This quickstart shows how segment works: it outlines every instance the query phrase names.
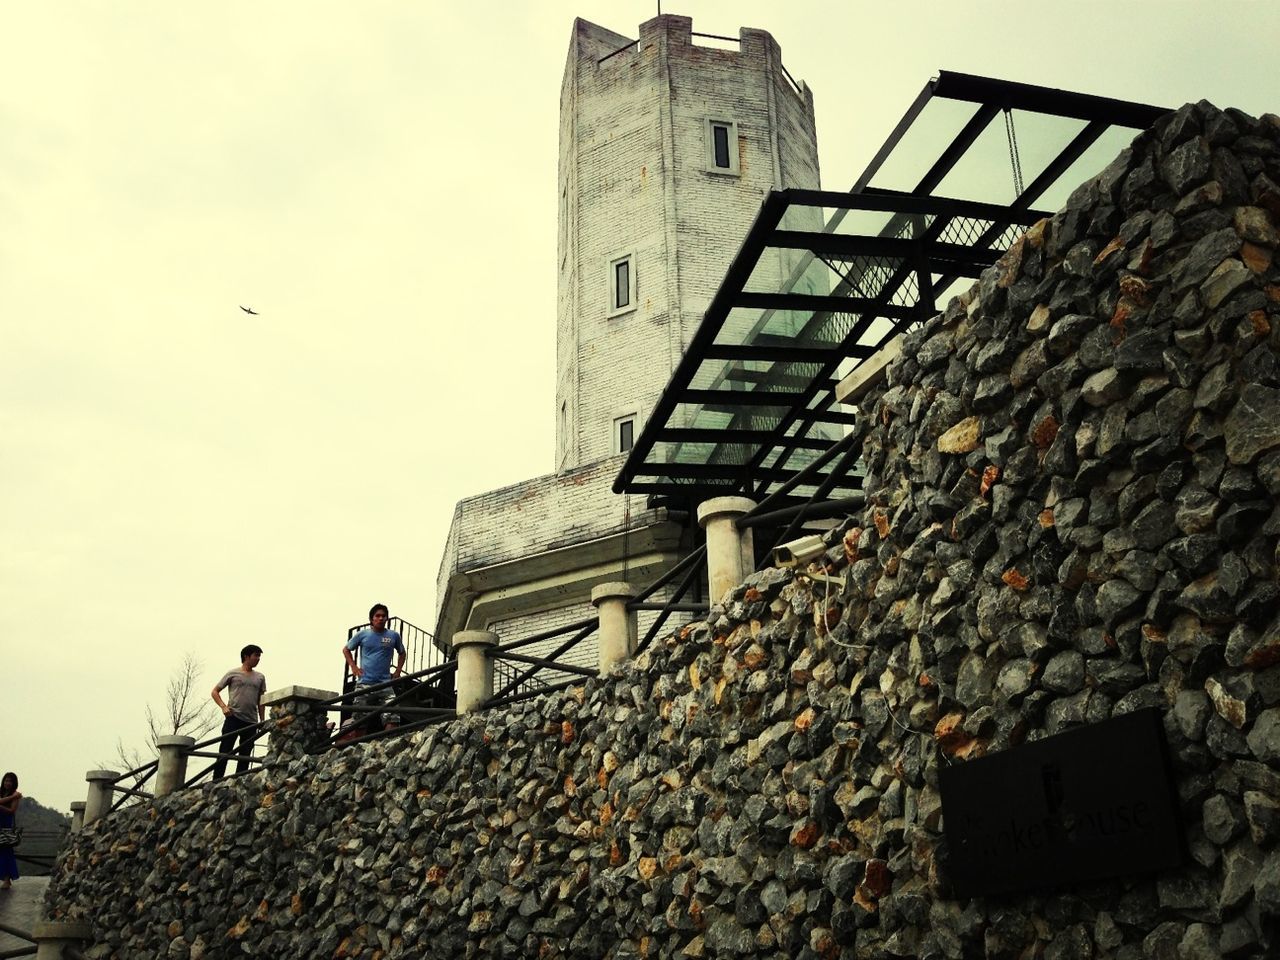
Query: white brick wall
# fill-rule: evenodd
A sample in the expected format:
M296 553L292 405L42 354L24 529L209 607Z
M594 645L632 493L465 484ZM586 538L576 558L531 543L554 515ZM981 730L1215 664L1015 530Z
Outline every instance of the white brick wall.
M570 46L561 99L558 360L556 407L557 469L593 461L611 453L614 417L634 410L647 417L683 353L769 189L785 186L818 187L819 175L811 93L797 91L783 75L778 45L766 31L742 29L738 51L696 45L690 18L663 15L641 25L638 45L601 63L600 58L622 46L627 39L579 19ZM737 121L741 176L724 176L706 170L705 123L708 118ZM638 308L620 317L607 317L608 258L624 251L635 253ZM770 264L771 275L790 268L791 262Z
M645 509L645 498L636 495L629 499L612 494L610 487L625 458L618 455L559 474L549 474L463 499L458 503L438 576L438 596L442 596L450 575L507 561L573 543L594 539L624 528L628 501L632 528L656 521L657 513Z

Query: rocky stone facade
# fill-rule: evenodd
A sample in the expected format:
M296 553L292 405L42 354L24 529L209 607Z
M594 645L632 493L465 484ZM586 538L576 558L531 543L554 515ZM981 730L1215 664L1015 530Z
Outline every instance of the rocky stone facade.
M705 621L661 642L616 673L583 687L382 743L295 761L119 814L82 831L61 860L48 898L53 915L91 918L100 936L92 957L509 957L1098 958L1172 960L1274 956L1280 949L1280 557L1280 267L1273 260L1280 220L1280 123L1196 104L1170 115L1019 244L938 319L912 332L881 388L862 404L867 508L832 534L820 569L756 573ZM1163 710L1190 860L1175 872L996 899L958 899L948 880L938 769L1150 705Z

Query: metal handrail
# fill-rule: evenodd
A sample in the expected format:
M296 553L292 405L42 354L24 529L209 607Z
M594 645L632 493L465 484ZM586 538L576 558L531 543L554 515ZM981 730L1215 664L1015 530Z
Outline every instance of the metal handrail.
M686 594L693 586L699 576L703 574L706 568L706 551L704 546L698 562L690 566L671 597L670 604L679 604ZM637 645L635 653L638 654L644 651L654 639L673 611L669 606L667 610L662 611L650 627L645 636Z
M689 34L693 37L700 37L719 40L741 44L741 38L693 31Z
M456 711L439 708L416 708L398 706L404 699L419 692L423 684L419 682L427 678L442 679L457 669L457 660L451 660L432 667L376 684L354 688L315 706L328 712L350 713L415 712L419 709L438 710L441 715L456 715ZM356 702L356 697L387 689L392 689L398 684L405 688L386 703L370 708ZM369 736L349 738L350 726L338 723L328 742L331 747L364 740ZM399 731L416 727L418 723L398 725L394 730ZM381 731L386 734L395 731Z
M598 617L593 616L552 629L544 631L526 638L497 645L491 648L491 653L502 653L579 630L591 624L598 622Z
M219 759L226 760L246 761L251 765L256 764L260 765L266 761L263 757L236 753L229 754L218 751L207 751L203 749L216 744L220 745L225 738L237 739L251 731L250 751L256 748L262 735L275 727L276 720L267 718L250 727L245 727L228 734L220 733L204 741L195 744L183 752L188 757L212 758L214 762L187 778L182 785L184 789L194 785L207 776L211 775Z
M158 759L120 775L111 782L111 789L122 794L109 808L108 813L114 812L122 806L132 797L151 798L152 795L138 789L155 775L159 763ZM132 787L121 786L121 781L128 777L135 777Z
M507 706L542 695L581 685L583 679L572 679L566 681L550 684L542 688L514 694L503 699L499 703L494 700L486 701L485 707Z
M537 658L538 662L522 672L512 681L485 701L484 706L489 707L505 703L507 698L518 690L521 685L541 669L561 669L561 665L557 663L557 659L579 644L599 627L599 616L580 621L584 625L583 629L543 658ZM485 654L491 658L501 659L507 651L500 651L492 647ZM558 633L566 632L561 629Z
M705 560L706 547L704 543L674 565L666 572L628 602L628 608L645 601L651 595L684 572L691 566L701 565Z
M598 65L627 50L638 45L640 39L637 39L628 43L624 46L617 49L597 60L597 65Z
M783 73L794 89L799 94L803 94L801 86L790 73L785 66L785 64L779 63Z
M550 667L561 672L593 677L598 676L598 670L573 664L565 663L550 659L518 654L508 653L503 655L502 659L510 661L543 667Z

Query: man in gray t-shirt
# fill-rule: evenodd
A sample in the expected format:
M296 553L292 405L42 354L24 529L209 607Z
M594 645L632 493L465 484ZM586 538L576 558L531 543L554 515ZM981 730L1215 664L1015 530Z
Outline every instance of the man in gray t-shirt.
M213 688L211 696L225 716L219 752L224 755L232 753L237 736L240 742L235 752L238 756L236 773L241 773L248 769L248 760L255 737L254 729L266 716L261 702L266 688L265 677L255 669L261 659L262 649L252 643L241 650L241 666L226 673ZM223 755L215 763L211 779L218 780L224 775L227 761ZM230 688L226 703L220 695L221 691Z

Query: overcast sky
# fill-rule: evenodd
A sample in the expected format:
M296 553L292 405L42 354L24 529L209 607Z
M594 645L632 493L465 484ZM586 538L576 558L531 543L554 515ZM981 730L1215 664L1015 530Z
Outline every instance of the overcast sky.
M166 681L187 650L204 661L202 696L247 642L260 644L269 685L337 686L344 633L377 600L416 624L433 626L435 576L454 503L461 497L551 471L553 458L556 146L559 85L573 16L582 16L629 36L657 9L649 2L308 3L7 3L0 76L0 633L4 643L0 768L18 771L25 792L60 810L84 795L83 771L113 758L117 737L141 746L145 703L162 703ZM791 73L814 88L824 187L846 190L928 78L943 68L1164 105L1205 98L1256 113L1280 109L1275 61L1280 5L1270 3L956 3L668 1L665 12L693 15L695 30L734 35L743 24L772 31Z

